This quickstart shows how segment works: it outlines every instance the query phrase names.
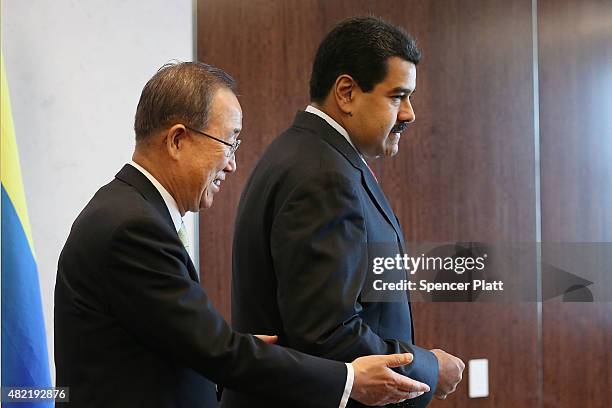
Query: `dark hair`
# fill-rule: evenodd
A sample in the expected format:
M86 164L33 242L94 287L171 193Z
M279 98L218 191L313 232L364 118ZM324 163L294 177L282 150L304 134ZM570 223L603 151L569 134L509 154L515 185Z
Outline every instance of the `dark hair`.
M310 96L312 101L320 103L326 98L337 78L344 73L350 75L364 92L370 92L376 84L384 80L387 74L387 60L391 57L399 57L407 61L417 64L421 56L414 39L401 28L392 25L376 17L354 17L342 21L326 35L319 47L314 61L310 83Z
M143 89L136 111L134 127L137 141L141 141L157 131L176 122L182 122L186 125L198 129L202 129L206 126L212 99L215 93L220 87L225 87L235 91L235 81L231 76L222 70L207 64L196 62L172 62L164 65L157 72L147 83Z

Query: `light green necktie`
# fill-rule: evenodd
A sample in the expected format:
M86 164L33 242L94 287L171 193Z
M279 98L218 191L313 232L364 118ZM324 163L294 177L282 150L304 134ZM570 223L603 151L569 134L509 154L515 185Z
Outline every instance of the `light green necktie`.
M181 226L178 232L178 235L180 240L184 246L188 253L190 247L186 229L184 222L181 222Z

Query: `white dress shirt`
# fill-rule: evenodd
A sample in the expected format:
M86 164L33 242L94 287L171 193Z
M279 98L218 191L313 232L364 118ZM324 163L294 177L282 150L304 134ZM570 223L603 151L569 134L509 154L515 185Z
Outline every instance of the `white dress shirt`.
M172 196L163 186L158 180L145 169L134 161L130 161L130 165L134 167L147 177L159 192L163 199L169 212L176 230L178 232L183 222L178 206L175 200Z
M134 161L130 161L130 165L134 167L147 177L159 192L163 199L170 214L176 230L178 232L183 221L177 204L175 200L172 196L163 186L158 180L145 169ZM347 378L343 395L338 408L345 408L352 390L354 379L354 370L352 364L346 362L347 372ZM334 121L339 128L343 130L343 128ZM348 134L345 135L348 139ZM326 115L322 112L323 115Z
M339 133L343 136L355 150L364 163L368 164L367 163L364 158L360 152L356 147L352 141L347 131L341 125L328 115L322 111L311 105L308 105L304 111L313 114L322 118Z

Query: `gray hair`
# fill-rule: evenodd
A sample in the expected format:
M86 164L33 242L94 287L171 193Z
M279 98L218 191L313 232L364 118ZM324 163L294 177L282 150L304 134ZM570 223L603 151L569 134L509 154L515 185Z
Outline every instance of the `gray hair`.
M216 91L222 87L235 91L235 82L233 78L221 69L199 62L172 62L164 65L157 72L147 83L143 89L136 111L134 127L137 142L142 141L157 131L179 122L197 129L204 129L207 124L212 99Z

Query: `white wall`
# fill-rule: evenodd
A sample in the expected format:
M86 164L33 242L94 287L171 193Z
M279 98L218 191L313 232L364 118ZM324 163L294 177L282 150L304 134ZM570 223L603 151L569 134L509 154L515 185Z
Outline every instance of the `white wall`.
M124 163L130 160L133 145L133 118L142 87L161 65L173 59L192 60L194 53L194 6L192 0L52 0L2 0L2 42L27 201L41 285L50 357L53 367L53 291L58 257L73 220L99 187L111 180ZM194 217L188 225L194 228ZM192 230L191 242L196 242Z

